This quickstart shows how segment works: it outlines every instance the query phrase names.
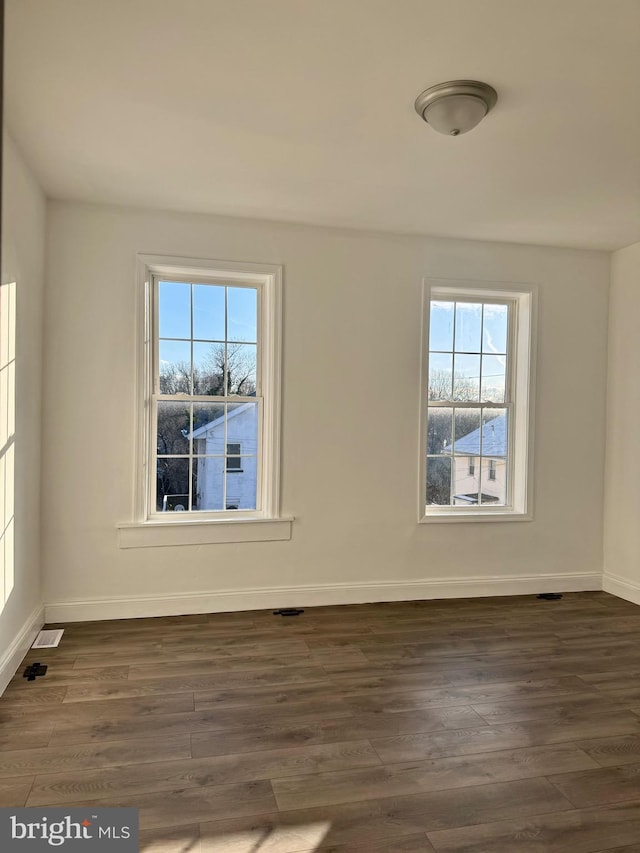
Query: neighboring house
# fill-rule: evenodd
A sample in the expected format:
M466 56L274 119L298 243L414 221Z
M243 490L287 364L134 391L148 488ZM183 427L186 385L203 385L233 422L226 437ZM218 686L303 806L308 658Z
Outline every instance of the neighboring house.
M507 495L507 479L506 460L508 448L507 423L506 414L501 414L455 442L455 457L453 490L454 494L453 505L478 504L480 488L482 491L482 503L505 504ZM445 451L451 452L451 445Z
M229 408L225 439L225 418L222 416L205 424L194 431L192 435L193 440L194 463L194 490L193 499L194 509L205 510L256 509L257 473L257 438L258 432L257 403L246 403Z

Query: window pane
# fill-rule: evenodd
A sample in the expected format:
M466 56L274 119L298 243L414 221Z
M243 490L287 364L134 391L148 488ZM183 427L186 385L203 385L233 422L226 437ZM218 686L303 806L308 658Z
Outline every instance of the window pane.
M202 511L224 510L223 502L224 492L224 458L218 457L193 457L193 510Z
M455 412L455 455L461 455L475 457L480 455L480 432L481 410L479 409L457 409Z
M180 455L189 453L190 417L190 403L159 401L157 405L157 455Z
M508 410L504 409L483 409L482 445L481 490L483 504L505 505L507 497L507 467L506 462L508 451Z
M227 347L226 362L227 369L228 395L253 396L256 392L256 345L250 344L228 343Z
M187 342L160 340L159 345L159 389L161 394L167 394L190 393L191 387L191 345Z
M454 358L454 378L453 399L457 401L470 402L479 401L480 389L480 356L476 355L456 354Z
M438 301L431 301L430 313L429 349L432 351L452 351L453 347L454 303Z
M484 307L483 336L483 352L496 353L503 354L507 352L508 306L491 304L487 303Z
M452 356L444 354L430 353L429 358L429 400L450 400L452 397Z
M157 465L156 509L160 512L177 511L185 511L189 509L189 459L158 458Z
M225 341L225 290L224 286L202 285L193 285L193 338L211 341Z
M159 337L189 339L191 335L191 325L190 284L160 281L159 286Z
M227 444L226 471L230 472L238 473L242 471L242 458L237 453L240 445L235 443Z
M494 505L498 506L506 504L507 492L507 465L505 459L491 459L483 458L481 481L482 504L487 505Z
M446 506L450 505L451 499L451 457L440 456L442 457L428 457L427 462L427 478L426 501L427 505L442 506Z
M506 358L506 356L484 355L482 358L482 378L481 399L484 401L500 403L505 401Z
M224 396L224 359L225 347L224 343L212 343L194 342L193 347L194 373L194 395Z
M224 432L224 404L204 403L193 403L193 425L194 435L193 454L198 455L215 455L222 456L224 452L225 437Z
M479 458L472 456L458 456L453 460L454 470L454 481L453 485L454 505L470 506L477 505L479 501L478 497L480 476L479 469ZM474 469L471 475L470 469Z
M240 457L240 469L233 470L227 467L226 476L226 508L236 507L240 510L256 510L257 462L256 457ZM236 457L229 457L227 462L235 462Z
M257 290L250 288L239 288L229 287L227 291L228 307L228 317L227 340L232 341L257 342Z
M455 338L455 348L456 352L466 352L479 353L481 348L482 305L473 303L456 303Z
M482 435L482 456L498 458L506 458L508 451L508 411L505 409L484 409L482 418L483 422Z
M452 453L452 426L453 410L449 408L433 407L429 407L427 421L427 453L431 455L448 454Z
M256 455L258 447L258 403L241 403L239 404L228 404L227 409L227 443L239 445L238 455Z

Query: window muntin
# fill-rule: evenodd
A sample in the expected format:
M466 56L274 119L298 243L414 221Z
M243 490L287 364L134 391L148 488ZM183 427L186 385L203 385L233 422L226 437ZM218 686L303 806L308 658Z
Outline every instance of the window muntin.
M501 489L487 487L489 479L496 482L495 469L484 463L489 455L503 458L506 473L509 467L509 422L512 404L508 380L510 356L508 344L513 310L513 302L466 297L445 300L436 297L430 299L429 324L429 359L427 427L427 506L480 506L484 504L505 506L509 504L508 476L501 479Z
M157 275L152 277L152 295L154 310L154 350L151 404L152 456L150 470L155 472L155 482L150 483L150 513L184 512L194 514L260 510L261 451L263 406L259 331L260 327L261 295L260 286L231 280Z
M531 416L535 290L448 280L425 280L425 304L422 406L420 501L420 519L424 521L513 518L530 519L531 477L530 428Z

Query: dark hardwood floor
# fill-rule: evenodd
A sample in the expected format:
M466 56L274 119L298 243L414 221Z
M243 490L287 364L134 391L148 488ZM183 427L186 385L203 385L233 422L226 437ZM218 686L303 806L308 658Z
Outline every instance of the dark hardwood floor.
M428 853L640 853L640 608L604 593L575 593L553 602L524 597L414 602L306 609L299 617L278 617L269 611L68 624L59 649L29 653L26 664L38 660L49 665L48 675L29 684L19 671L0 701L0 806L88 805L139 807L143 853Z

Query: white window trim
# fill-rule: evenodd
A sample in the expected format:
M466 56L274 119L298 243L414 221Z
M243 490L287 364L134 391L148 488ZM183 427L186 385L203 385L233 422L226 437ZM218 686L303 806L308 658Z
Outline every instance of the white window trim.
M537 308L538 292L535 286L514 283L424 278L423 285L421 386L420 401L420 426L418 504L418 523L423 524L440 523L528 521L533 520L533 435L535 419L535 384ZM510 501L508 506L495 507L487 505L471 508L464 506L427 507L425 499L427 454L427 423L430 302L432 298L475 298L479 300L508 299L514 302L514 320L510 333L509 350L512 354L510 369L513 388L517 389L513 407L513 423L509 432L510 457L513 461L509 487Z
M136 423L135 482L133 498L134 512L132 520L118 524L119 544L122 548L153 546L290 539L292 518L280 515L281 380L282 347L281 334L282 296L282 266L275 265L138 254L137 259L137 283L136 322L137 328ZM261 384L264 398L261 441L262 459L258 501L259 510L207 513L169 514L167 518L155 512L150 495L150 425L153 372L154 327L152 291L153 276L222 278L227 284L236 281L254 285L259 289L260 309L259 357L261 365Z

